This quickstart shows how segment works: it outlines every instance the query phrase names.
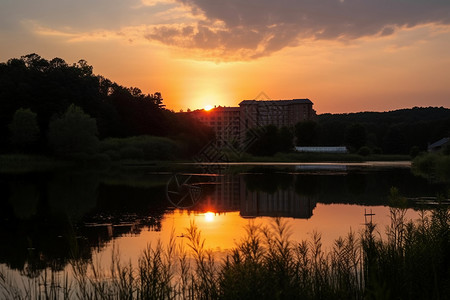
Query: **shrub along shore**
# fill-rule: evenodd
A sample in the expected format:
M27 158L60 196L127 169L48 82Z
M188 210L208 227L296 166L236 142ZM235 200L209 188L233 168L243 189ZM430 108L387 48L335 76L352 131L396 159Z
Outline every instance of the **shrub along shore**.
M431 180L437 181L450 182L450 148L448 148L444 151L439 153L429 153L417 156L413 161L413 167L412 169L415 174L425 177Z

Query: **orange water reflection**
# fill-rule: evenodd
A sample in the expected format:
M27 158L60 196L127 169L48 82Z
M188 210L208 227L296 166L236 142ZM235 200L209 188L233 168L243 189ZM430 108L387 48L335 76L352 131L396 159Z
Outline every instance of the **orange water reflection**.
M123 236L114 241L114 246L120 250L122 261L130 261L137 264L137 259L142 251L150 243L154 245L159 239L166 246L172 233L176 236L177 242L188 242L185 236L187 228L194 222L199 228L204 239L206 248L211 249L215 252L224 253L235 246L245 235L245 226L252 222L264 226L270 226L274 219L269 217L244 218L237 212L216 213L211 211L200 213L196 213L180 210L176 210L165 215L160 232L148 231L143 231L138 235ZM307 219L282 218L291 227L291 241L309 240L312 232L316 231L322 234L322 240L324 248L330 248L335 240L340 236L345 236L351 230L357 234L364 229L364 206L341 204L317 204L312 217ZM377 229L383 236L386 226L390 223L389 207L383 206L374 206L365 209L374 212L373 222L377 224ZM102 260L109 261L112 249L112 244L102 252ZM410 208L405 216L409 219L418 219L418 213Z

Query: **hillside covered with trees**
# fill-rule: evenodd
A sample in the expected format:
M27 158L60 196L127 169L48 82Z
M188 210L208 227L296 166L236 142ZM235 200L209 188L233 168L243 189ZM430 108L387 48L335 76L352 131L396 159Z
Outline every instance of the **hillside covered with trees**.
M49 61L36 54L29 54L0 64L0 152L55 153L71 151L75 152L116 151L109 156L124 154L135 154L138 158L146 152L144 148L160 148L162 154L172 146L178 149L178 154L186 156L196 152L211 136L210 130L188 116L177 114L165 108L161 93L145 94L138 88L126 88L102 76L93 74L93 67L83 60L70 65L60 58L55 58ZM147 136L147 138L130 139L137 136ZM120 141L116 138L129 138ZM78 134L69 136L69 132ZM149 138L149 136L162 138Z
M324 114L318 115L317 120L298 123L295 129L298 146L334 146L345 145L355 152L365 146L375 153L396 154L407 154L414 152L426 150L428 145L440 139L450 136L450 109L441 107L415 107L410 109L404 109L386 112L365 112L345 114Z
M416 156L420 152L427 150L428 145L450 135L450 109L445 108L429 107L423 108L416 107L409 109L404 109L386 112L365 112L345 114L319 114L316 119L297 123L294 128L283 127L277 129L273 124L256 130L260 138L247 150L252 154L259 156L271 156L278 152L289 152L294 147L294 143L298 146L345 146L353 153L358 153L365 156L371 154L399 154Z

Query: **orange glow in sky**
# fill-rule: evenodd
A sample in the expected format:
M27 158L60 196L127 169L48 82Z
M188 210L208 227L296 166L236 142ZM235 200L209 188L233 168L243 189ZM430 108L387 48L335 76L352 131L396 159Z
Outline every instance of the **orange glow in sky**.
M145 93L161 92L167 108L173 110L200 109L207 105L236 106L243 100L253 99L262 92L275 99L310 98L317 113L337 113L363 111L382 111L419 106L450 106L450 80L450 7L447 1L357 1L353 0L307 1L266 1L262 6L259 0L188 1L152 0L109 1L107 10L101 1L90 2L87 10L84 2L49 0L43 3L36 1L24 5L21 1L0 1L0 62L31 53L36 53L46 59L60 57L70 64L84 58L94 69L94 73L102 75L124 86L138 87Z
M215 214L212 212L207 212L203 215L205 216L205 221L208 222L213 222L214 220Z

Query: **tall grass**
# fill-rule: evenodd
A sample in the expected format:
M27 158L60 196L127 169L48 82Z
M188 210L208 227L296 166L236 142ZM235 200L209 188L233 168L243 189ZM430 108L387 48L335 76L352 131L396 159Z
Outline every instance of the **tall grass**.
M391 208L391 222L386 230L387 240L374 236L374 225L368 226L362 239L364 258L364 272L366 284L366 299L449 299L450 295L450 220L449 207L439 206L429 214L420 211L420 219L415 222L405 220L405 210L400 207ZM391 193L394 202L400 203L402 202L394 189Z
M0 298L13 299L448 299L450 295L450 216L448 207L439 207L429 213L421 211L419 220L413 222L405 219L405 211L399 204L391 209L391 223L386 229L385 237L378 233L377 225L367 223L365 230L358 234L351 231L344 237L337 238L330 249L324 250L320 233L314 231L308 240L292 241L289 223L276 218L271 226L261 226L251 222L246 227L246 234L224 258L219 259L209 250L205 248L205 242L198 227L193 223L186 230L185 238L177 239L173 234L166 246L159 242L146 248L139 259L137 266L120 262L118 251L114 249L109 271L90 260L73 259L71 274L45 271L41 276L31 279L23 279L17 284L5 270L0 270ZM391 197L393 202L400 203L401 198L393 189Z

